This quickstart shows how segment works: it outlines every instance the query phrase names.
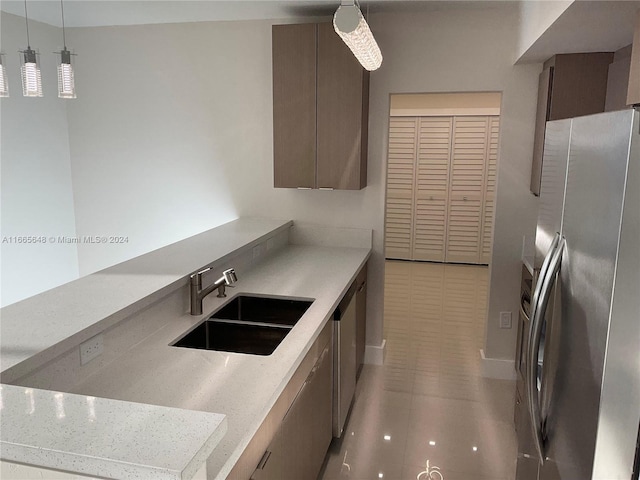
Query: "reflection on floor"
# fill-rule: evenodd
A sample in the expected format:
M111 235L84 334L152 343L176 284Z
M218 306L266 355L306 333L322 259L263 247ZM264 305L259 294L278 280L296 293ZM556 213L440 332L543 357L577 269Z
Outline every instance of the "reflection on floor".
M364 366L357 388L355 402L342 439L333 442L321 479L454 480L512 480L515 474L516 438L513 423L514 382L481 378L479 351L484 341L488 272L486 267L387 261L385 284L385 333L387 352L384 366Z

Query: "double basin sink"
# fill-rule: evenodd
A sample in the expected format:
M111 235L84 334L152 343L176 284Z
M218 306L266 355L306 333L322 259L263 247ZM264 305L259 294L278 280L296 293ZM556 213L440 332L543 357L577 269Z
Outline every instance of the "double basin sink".
M313 302L305 299L292 299L280 297L261 297L245 295L238 295L214 313L210 317L187 332L171 345L177 347L223 351L259 355L269 355L273 352L308 309Z

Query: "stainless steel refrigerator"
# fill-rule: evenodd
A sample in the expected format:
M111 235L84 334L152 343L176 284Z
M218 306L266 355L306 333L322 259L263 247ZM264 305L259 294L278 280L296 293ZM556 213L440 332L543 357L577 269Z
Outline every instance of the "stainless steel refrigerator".
M519 446L516 480L631 480L640 415L640 113L632 109L551 122L547 123L536 242L536 278L531 307L523 390L527 393L516 413Z

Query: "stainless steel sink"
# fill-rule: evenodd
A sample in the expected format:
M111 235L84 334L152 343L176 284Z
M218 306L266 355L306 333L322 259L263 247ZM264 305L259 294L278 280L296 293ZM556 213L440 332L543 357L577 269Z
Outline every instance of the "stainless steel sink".
M260 355L270 355L287 335L292 327L268 326L234 322L214 321L206 320L179 340L172 346L200 349L224 351Z
M293 327L313 302L305 299L292 299L281 297L259 297L244 295L238 295L207 319L183 335L171 345L177 347L212 350L261 355L271 355Z
M313 302L309 300L297 299L291 299L284 297L262 297L243 295L238 295L211 316L212 319L220 319L237 320L245 322L257 322L269 324L285 325L294 326Z

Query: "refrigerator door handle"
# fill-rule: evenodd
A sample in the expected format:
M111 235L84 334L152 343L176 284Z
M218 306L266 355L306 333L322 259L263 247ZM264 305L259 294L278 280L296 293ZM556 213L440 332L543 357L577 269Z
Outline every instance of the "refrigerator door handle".
M548 269L552 257L558 245L560 235L556 235L553 240L545 257L538 275L531 300L529 317L535 320L529 322L529 329L527 339L526 351L524 355L524 367L526 403L529 416L533 416L532 409L533 401L537 401L537 390L534 390L535 394L531 393L529 385L532 384L536 387L536 378L535 374L537 365L535 366L530 364L532 345L533 332L535 328L535 321L539 300L540 294ZM537 439L537 434L532 424L532 431Z
M541 276L536 287L536 302L531 315L532 320L530 326L527 361L527 393L532 432L540 463L544 463L544 452L541 411L539 395L537 385L537 371L542 330L545 315L555 279L560 267L565 240L557 233L549 253L545 259L547 266L544 273L544 277Z

